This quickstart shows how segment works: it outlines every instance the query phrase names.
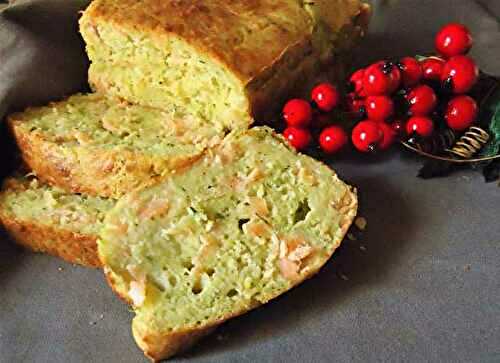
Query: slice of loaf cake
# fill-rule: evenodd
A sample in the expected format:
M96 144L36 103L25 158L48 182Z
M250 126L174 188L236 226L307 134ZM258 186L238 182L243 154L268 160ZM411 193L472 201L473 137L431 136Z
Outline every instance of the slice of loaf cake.
M161 179L173 170L184 167L198 158L207 147L220 142L226 131L213 125L177 111L168 111L133 105L108 98L98 94L74 95L67 100L44 107L27 109L24 113L13 114L7 120L19 147L22 158L40 179L69 191L107 197L117 197L142 185Z
M136 314L132 326L134 337L147 356L155 360L166 358L185 348L227 319L243 313L278 296L317 272L327 261L341 242L357 211L357 199L355 191L340 180L330 168L308 156L296 154L281 136L277 136L269 128L254 128L247 131L233 133L185 171L174 175L161 183L132 193L122 198L106 217L98 244L98 251L110 284L119 295L133 304Z
M91 267L100 267L100 262L97 255L97 236L106 212L115 204L113 200L67 193L59 189L42 184L35 178L29 177L17 177L6 180L0 194L0 220L4 228L14 241L36 252L42 252L58 256L69 262Z
M304 86L307 78L316 75L323 64L330 64L334 59L340 63L341 56L336 57L357 38L366 26L369 7L358 0L320 0L310 1L288 0L234 0L230 1L212 0L94 0L81 17L80 26L91 62L89 80L94 89L122 97L132 102L161 108L173 104L193 112L199 117L233 129L247 127L252 121L252 117L263 120L263 115L272 110L272 105L280 105L280 99L299 85Z

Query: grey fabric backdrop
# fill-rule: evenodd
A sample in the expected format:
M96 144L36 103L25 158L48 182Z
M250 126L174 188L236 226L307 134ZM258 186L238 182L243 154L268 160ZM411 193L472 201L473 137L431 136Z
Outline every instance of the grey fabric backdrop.
M500 362L500 250L500 189L495 185L485 185L478 174L463 173L444 179L425 181L414 178L419 162L398 152L374 159L353 155L329 162L345 179L360 187L361 215L368 218L368 228L359 241L346 241L330 263L318 276L266 306L230 322L190 352L174 361L205 362L355 362L367 361L422 362L427 361L460 362ZM109 290L100 272L69 265L54 258L22 252L5 239L0 239L0 362L146 362L133 342L129 327L132 314ZM0 111L59 98L85 87L86 60L75 31L76 10L84 6L84 1L52 0L18 1L15 6L0 14ZM428 51L432 46L432 36L440 25L452 20L467 23L475 34L476 43L473 53L485 71L500 75L500 1L434 0L377 1L371 32L354 58L360 65L381 57L406 55ZM2 163L7 166L10 155L3 152Z

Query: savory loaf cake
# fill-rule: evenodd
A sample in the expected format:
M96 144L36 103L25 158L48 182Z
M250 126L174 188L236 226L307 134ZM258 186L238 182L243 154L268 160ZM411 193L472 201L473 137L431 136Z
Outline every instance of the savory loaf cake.
M254 128L247 131L231 133L222 144L212 149L188 169L156 185L128 194L107 214L98 244L98 250L108 281L119 295L133 304L136 314L132 326L133 334L140 348L154 361L166 358L183 349L227 319L243 313L278 296L317 272L327 261L341 242L357 211L357 199L355 191L340 180L331 169L310 157L293 152L284 139L267 128Z
M22 113L13 114L7 120L20 150L22 158L40 179L69 191L107 197L117 197L140 186L162 178L173 170L184 167L198 158L207 147L220 142L226 131L204 121L176 111L162 110L139 106L117 101L98 94L76 95L64 101L52 104L46 107L31 108Z
M162 108L171 104L193 111L198 117L226 125L231 129L246 128L252 121L252 117L259 119L296 86L304 84L304 77L317 74L321 65L340 59L334 54L344 51L362 33L367 24L369 7L358 0L317 0L313 1L283 0L94 0L84 13L80 22L80 30L86 43L91 63L88 79L95 90L110 93L136 103Z
M113 200L74 194L69 194L57 188L41 184L35 177L17 177L6 180L0 193L0 221L7 233L12 237L14 241L34 251L48 253L60 257L69 262L91 267L100 267L100 262L97 255L97 236L106 212L115 204Z

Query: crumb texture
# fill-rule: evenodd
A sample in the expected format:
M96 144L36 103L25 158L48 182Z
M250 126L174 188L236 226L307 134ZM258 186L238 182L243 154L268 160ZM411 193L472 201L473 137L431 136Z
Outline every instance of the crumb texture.
M219 143L224 136L224 131L207 122L173 110L162 110L134 105L98 94L74 95L67 100L42 107L29 109L22 113L11 115L8 121L26 164L41 178L68 191L83 192L94 195L117 197L143 184L149 183L165 176L174 169L186 166L201 155L206 148Z
M357 201L355 193L326 166L306 156L298 155L288 147L285 141L267 128L255 128L248 131L230 134L221 145L212 150L185 172L177 174L162 183L125 196L107 216L99 244L99 253L109 279L117 292L135 305L136 316L133 324L136 338L147 354L154 344L148 344L149 335L168 341L170 335L210 327L232 316L242 313L279 295L313 274L326 262L340 243L356 213Z
M5 183L0 194L0 219L5 229L16 242L35 251L53 254L61 257L73 263L77 263L89 266L99 266L96 241L98 233L102 226L105 215L115 204L114 200L67 193L60 189L42 184L34 177L17 177L8 179Z

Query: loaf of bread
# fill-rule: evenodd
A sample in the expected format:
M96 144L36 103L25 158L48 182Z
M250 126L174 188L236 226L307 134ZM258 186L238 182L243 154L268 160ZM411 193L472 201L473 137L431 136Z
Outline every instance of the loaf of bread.
M357 211L357 198L354 190L338 179L335 173L325 165L307 156L295 153L283 138L267 128L254 128L249 130L231 133L220 145L212 149L189 168L156 185L132 193L122 198L107 215L98 242L98 251L108 280L115 291L134 306L136 314L132 326L134 337L147 356L155 360L166 358L185 348L226 320L243 313L278 296L317 272L328 260L341 242Z
M0 193L0 221L6 231L14 241L33 251L46 253L60 257L69 262L91 267L100 267L100 262L98 258L96 241L105 215L115 203L113 200L74 194L69 194L57 188L41 184L35 177L17 177L6 180Z
M18 145L23 160L41 180L74 193L84 193L96 196L117 197L140 186L160 180L174 170L186 166L198 158L207 147L219 143L226 131L207 122L173 110L168 111L133 105L95 94L73 96L66 100L44 107L34 108L9 116L8 123Z
M324 64L341 63L342 54L362 32L367 23L369 7L358 0L321 0L309 1L287 0L141 0L94 0L84 13L79 24L91 62L89 80L94 89L121 97L134 103L163 108L167 105L174 105L193 112L196 116L233 129L248 127L253 118L264 121L267 114L298 86L305 86L307 78L316 75Z

